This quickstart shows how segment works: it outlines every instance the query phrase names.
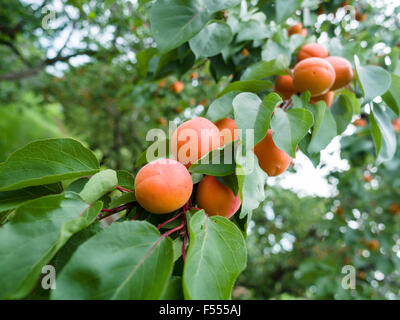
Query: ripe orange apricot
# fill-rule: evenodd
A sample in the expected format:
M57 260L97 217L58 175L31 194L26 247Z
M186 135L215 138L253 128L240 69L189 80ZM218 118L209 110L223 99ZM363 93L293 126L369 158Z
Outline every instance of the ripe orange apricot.
M327 49L323 46L317 43L310 43L301 47L301 48L298 53L297 58L298 61L313 57L325 58L329 56L329 53Z
M334 98L334 92L332 91L328 91L328 92L320 96L313 97L310 99L310 103L313 104L317 103L319 101L323 101L325 102L327 107L330 107L333 102Z
M352 67L350 63L347 59L340 57L335 56L331 56L326 58L327 61L331 64L335 71L335 81L332 87L331 86L331 90L335 90L343 87L347 85L353 78L353 71Z
M178 127L173 134L171 142L171 146L172 152L175 158L176 159L187 167L188 167L210 151L221 146L221 142L220 133L217 126L207 119L202 117L198 117L185 122Z
M389 212L393 215L395 216L396 215L400 213L400 207L397 203L393 202L390 206L389 208Z
M293 85L293 77L290 75L282 75L277 78L275 85L275 91L279 93L284 99L288 99L294 94L296 94L296 91Z
M365 243L366 247L371 251L377 251L379 249L380 245L379 241L376 239L372 239L370 240L366 240Z
M295 65L293 73L293 83L295 90L301 92L310 91L312 97L319 96L329 91L333 84L335 80L335 72L331 64L322 58L309 58L301 61Z
M222 216L228 218L232 217L239 208L241 204L240 195L234 195L231 189L221 183L213 176L205 176L200 182L197 189L196 194L196 200L198 207L205 210L208 215L212 216L217 215Z
M293 34L299 34L303 28L303 26L301 22L299 22L295 24L290 26L288 29L288 34L289 36Z
M291 157L283 151L278 148L273 141L272 136L273 130L269 129L266 135L254 148L254 152L258 158L258 162L261 168L270 176L275 176L279 175L285 171L288 167L291 161Z
M243 48L242 52L241 50L241 55L244 56L250 56L250 55L249 51L245 48Z
M140 169L135 179L135 196L140 205L148 211L157 214L163 214L171 212L183 206L189 199L191 195L193 187L191 176L186 167L174 159L158 159L147 164Z
M367 125L367 121L363 118L362 118L355 120L353 123L353 125L361 127L366 127Z
M166 119L161 117L161 118L158 119L158 121L161 125L166 126L168 123Z
M392 122L392 126L395 132L400 132L400 118L397 118L391 121Z
M366 20L368 16L368 14L367 13L363 13L363 14L357 9L356 8L355 18L357 21L362 22Z
M290 36L294 34L299 34L303 36L304 38L307 34L307 30L303 28L303 26L301 22L299 22L293 25L288 28L288 35Z
M184 88L184 83L180 81L176 81L172 84L172 88L173 92L177 94L181 92Z
M235 121L229 118L225 118L215 122L215 124L218 128L220 132L222 141L222 144L225 144L234 140L237 140L239 137L238 132L238 128Z

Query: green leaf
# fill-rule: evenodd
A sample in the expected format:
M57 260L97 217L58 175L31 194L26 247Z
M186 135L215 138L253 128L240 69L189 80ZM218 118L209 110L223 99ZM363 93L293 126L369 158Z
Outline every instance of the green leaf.
M78 232L92 223L100 211L102 204L97 201L93 206L86 204L76 193L67 193L47 196L27 202L17 209L11 220L0 229L0 273L7 276L0 277L0 299L17 299L22 298L30 292L39 278L43 266L47 264L74 233Z
M235 144L234 142L230 142L219 148L215 148L209 152L196 162L192 164L189 168L189 173L198 173L215 176L224 176L229 175L235 172L235 167L234 154Z
M148 222L142 221L127 221L119 223L115 223L95 235L85 242L78 248L57 278L57 289L52 292L51 299L124 299L160 299L166 288L173 268L173 253L172 240L168 238L162 238L156 228Z
M99 165L98 161L92 152L84 147L78 141L71 139L50 139L46 140L42 140L31 143L13 153L4 164L0 165L0 191L5 191L19 189L27 187L53 183L82 176L94 174L99 171Z
M205 27L193 38L189 42L190 47L194 53L197 59L202 58L210 57L220 53L223 48L229 44L232 40L232 33L231 29L227 23L219 21L208 24L206 27Z
M305 109L297 108L291 109L286 113L282 109L276 108L274 114L271 120L271 127L273 131L273 140L277 147L285 152L295 159L296 153L296 147L306 134L313 124L313 116L311 112Z
M239 81L233 82L227 85L218 96L222 96L227 93L233 91L239 91L243 92L243 91L256 93L264 90L272 88L273 84L271 81L267 80L247 80L245 81Z
M201 0L193 0L189 1L185 0L158 0L153 5L150 14L151 29L160 51L165 52L173 49L188 41L200 31L210 18L210 14Z
M170 139L164 139L162 140L158 140L151 144L137 159L135 165L137 167L139 167L147 163L157 159L160 158L169 158Z
M213 13L221 10L233 7L237 5L242 1L240 0L221 0L217 1L213 0L204 0L208 10Z
M374 99L374 98L383 94L388 90L391 84L391 80L390 73L384 69L378 66L361 66L359 60L356 55L354 58L357 75L358 81L364 94L366 104Z
M275 8L275 13L276 19L278 23L283 21L283 20L288 18L293 15L300 6L300 1L298 0L294 0L278 1L278 0L274 3L276 3Z
M382 97L386 104L394 111L396 115L400 116L400 76L396 75L393 72L391 75L391 84L389 89L386 93L382 95Z
M117 198L112 200L109 207L110 209L115 208L121 205L122 205L136 201L135 192L126 192L121 195L121 196Z
M240 194L241 200L241 206L240 217L241 219L248 215L250 220L253 209L258 208L260 204L265 198L264 188L266 175L264 172L259 166L257 158L252 150L247 150L245 155L240 154L239 149L236 155L236 172Z
M329 108L327 108L324 101L320 101L315 104L310 106L309 109L311 109L314 115L314 125L312 130L312 134L310 143L308 147L308 152L312 154L317 153L324 149L337 134L337 129L335 120Z
M249 41L260 40L268 38L271 35L270 28L262 21L254 19L250 19L250 20L242 22L240 25L240 31L238 32L237 39L238 42Z
M289 66L289 59L284 55L279 55L276 59L268 61L261 61L249 67L244 73L241 78L241 80L258 80L266 78L271 76L278 75L282 75L287 74L287 70Z
M117 175L115 171L110 169L109 169L99 172L90 178L88 182L85 185L83 189L79 194L83 200L89 203L93 203L109 192L114 190L118 183Z
M235 174L229 174L231 175L223 176L216 176L216 179L222 184L226 186L231 190L232 190L233 194L236 195L238 194L239 190L238 180Z
M157 49L155 48L147 48L137 53L136 58L137 56L137 61L138 71L141 76L144 77L147 75L149 67L149 63L152 57L157 53Z
M54 184L40 186L30 187L22 189L10 191L0 192L0 213L7 210L14 209L19 206L23 203L27 201L35 199L43 196L60 193L63 191L62 186L59 182Z
M243 148L249 149L253 148L256 144L264 138L268 130L271 117L276 105L282 102L281 97L275 93L271 93L266 96L262 102L256 94L246 92L238 94L233 101L234 111L234 118L238 128L242 133L241 137ZM248 130L255 130L250 132L254 135L254 141L247 141L248 134Z
M373 107L371 111L370 117L371 127L371 132L375 146L376 152L377 158L378 156L377 162L380 163L391 160L395 154L396 148L396 136L393 128L391 122L391 120L387 112L383 109L381 105L373 103Z
M129 171L123 170L118 170L117 172L118 184L119 186L132 190L134 189L134 177Z
M347 127L350 123L352 119L353 114L357 114L360 112L359 107L359 103L354 93L346 89L343 89L338 97L334 101L330 109L334 118L335 118L337 129L337 133L338 135L345 131Z
M218 98L211 103L209 107L205 116L205 117L209 119L210 121L215 122L224 118L233 118L233 103L232 105L233 100L239 92L237 91L232 91Z
M278 58L280 56L286 56L289 60L291 53L291 52L289 48L279 43L278 43L271 39L268 39L268 40L264 46L263 45L261 56L262 54L262 60L267 61L274 60Z
M194 215L190 220L189 224L190 242L189 248L183 271L183 288L185 299L218 299L230 299L234 283L239 274L243 271L246 265L246 248L245 241L242 234L236 225L224 217L218 216L208 217L206 213L202 210Z
M313 165L315 167L317 167L319 165L320 161L320 152L312 154L308 152L308 148L311 140L311 134L308 133L300 142L299 145L300 150L304 153L303 154L307 156Z
M171 276L171 278L169 279L167 287L162 297L161 296L161 300L184 300L183 290L182 285L182 277L178 276Z

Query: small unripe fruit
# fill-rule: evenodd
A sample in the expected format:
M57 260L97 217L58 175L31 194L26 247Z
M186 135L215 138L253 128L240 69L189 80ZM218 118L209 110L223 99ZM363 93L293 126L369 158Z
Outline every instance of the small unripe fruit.
M349 61L348 60L341 57L333 56L329 57L325 59L331 64L335 71L335 81L332 87L331 86L331 90L335 90L343 87L347 85L353 78L353 70L351 65Z
M278 148L273 141L272 136L273 130L269 129L266 135L254 148L254 152L258 158L258 162L262 170L266 172L270 176L275 176L279 175L285 171L288 167L291 161L291 157L283 151Z
M217 215L222 216L228 218L232 217L239 208L241 204L240 195L234 195L231 189L221 183L213 176L205 176L200 182L197 189L196 194L196 200L198 207L205 210L208 215L212 216Z
M176 159L187 167L188 167L210 151L221 146L221 139L219 129L210 121L202 117L198 117L182 123L173 134L171 141L171 146L172 152L175 158Z
M277 78L275 85L275 91L279 93L285 100L290 98L293 94L296 94L296 91L293 85L293 77L290 75L282 75Z
M295 90L301 92L310 91L312 97L321 95L329 91L333 84L335 80L335 72L331 64L325 60L321 58L308 58L297 63L294 68L293 75L293 83Z
M218 128L220 132L222 141L222 145L238 139L239 137L238 133L238 129L236 123L233 119L228 118L224 118L216 122L215 124Z
M193 187L191 176L185 166L173 159L159 159L145 165L144 167L140 169L135 179L135 196L140 205L149 212L157 214L162 214L169 213L178 209L184 205L189 199L191 195Z
M320 96L313 97L310 99L310 103L312 104L316 104L319 101L324 101L327 107L330 107L333 102L334 98L334 92L332 91L328 91L328 92Z
M299 51L297 56L297 60L300 61L309 58L314 57L325 58L329 56L329 53L327 49L323 46L317 43L311 43L304 45Z
M172 84L172 88L173 92L177 94L181 92L184 88L184 83L180 81L176 81Z

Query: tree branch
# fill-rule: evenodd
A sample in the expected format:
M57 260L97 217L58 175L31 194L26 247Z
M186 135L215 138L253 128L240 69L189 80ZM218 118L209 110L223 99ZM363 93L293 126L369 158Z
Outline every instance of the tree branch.
M33 76L43 70L44 68L57 62L64 62L69 60L70 58L81 55L87 55L91 56L97 53L97 51L89 50L84 50L82 51L78 51L72 54L65 56L57 56L53 58L48 58L38 65L26 70L21 71L13 73L8 73L0 75L0 81L10 80L9 81L17 80Z

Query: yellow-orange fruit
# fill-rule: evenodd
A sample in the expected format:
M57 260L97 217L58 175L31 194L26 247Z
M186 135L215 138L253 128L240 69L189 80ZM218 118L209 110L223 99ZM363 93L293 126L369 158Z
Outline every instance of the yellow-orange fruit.
M293 85L293 77L289 75L282 75L277 78L275 85L275 91L279 93L284 99L289 99L292 95L296 93L296 91Z
M331 86L331 90L335 90L343 87L347 85L353 78L353 70L351 65L349 61L348 60L341 57L334 56L330 56L325 59L331 64L335 71L335 81L332 87Z
M225 144L234 140L237 140L239 137L238 133L238 129L236 123L233 119L228 118L224 118L216 122L215 124L218 128L220 132L222 141L222 144Z
M158 121L161 125L166 126L168 123L166 119L164 118L159 118Z
M299 22L295 24L290 26L288 29L288 35L291 36L293 34L301 34L299 33L303 30L303 26L301 22Z
M244 56L250 56L250 55L249 51L245 48L243 48L242 52L241 50L241 55Z
M191 80L199 78L198 77L198 73L197 72L193 72L192 74L191 72L190 78Z
M181 92L184 88L184 83L180 81L176 81L172 84L172 88L173 92L177 94Z
M205 210L208 215L212 216L217 215L222 216L228 218L232 217L239 208L241 203L240 196L239 194L235 196L231 189L221 183L213 176L205 176L200 182L197 189L196 194L196 200L198 207Z
M295 65L293 73L293 84L296 91L301 92L310 91L312 97L321 95L329 91L333 84L335 80L335 72L331 64L325 60L321 58L317 58L309 58L301 61Z
M396 215L400 213L400 206L396 203L392 203L389 208L389 212L393 215L395 216Z
M392 126L395 132L400 132L400 118L398 118L391 121L392 122Z
M325 102L327 107L330 107L333 102L334 98L334 92L332 91L328 91L328 92L320 96L313 97L310 99L310 103L313 104L317 103L319 101L323 101Z
M258 162L261 168L270 176L275 176L279 175L285 171L288 167L291 161L291 157L283 151L278 148L273 141L272 136L272 131L273 130L269 129L266 135L254 148L254 152L258 158Z
M366 20L367 19L368 15L367 13L362 14L358 9L356 9L355 18L357 21L362 22Z
M371 251L377 251L379 249L380 245L379 241L377 239L374 239L370 240L366 240L365 243L366 247Z
M367 125L367 121L365 119L361 118L356 120L353 122L353 125L361 127L366 127Z
M297 60L300 61L309 58L314 57L325 58L329 56L329 53L327 49L323 46L317 43L311 43L304 45L299 51L297 56Z
M159 159L145 165L144 167L140 169L135 179L135 195L137 200L141 206L151 213L162 214L168 213L178 209L184 205L189 199L191 195L193 187L191 176L186 167L177 161L172 159Z
M221 146L221 142L220 133L218 127L210 121L202 117L198 117L182 123L173 134L171 142L171 149L173 154L176 159L187 167L188 167L210 151Z

